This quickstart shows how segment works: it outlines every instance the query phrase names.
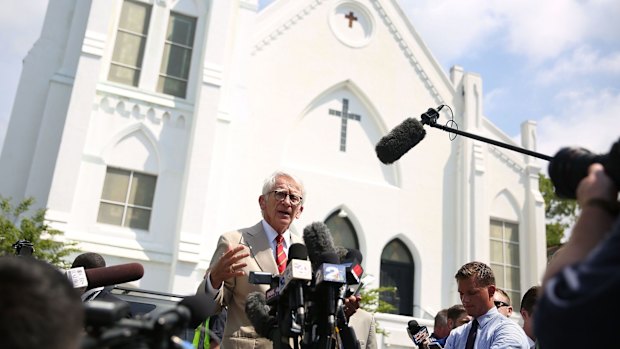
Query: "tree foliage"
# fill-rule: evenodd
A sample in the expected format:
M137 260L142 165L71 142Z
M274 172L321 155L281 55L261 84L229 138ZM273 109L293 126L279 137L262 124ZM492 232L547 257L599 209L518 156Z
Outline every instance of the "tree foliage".
M42 260L61 268L67 268L70 264L63 259L71 254L79 251L76 247L76 242L63 242L60 238L64 235L62 231L50 228L45 221L46 208L39 209L28 215L30 209L34 203L34 199L28 197L15 206L11 205L11 199L0 196L0 255L10 255L16 252L13 244L20 240L26 240L30 242L34 245L34 251L33 256L38 259Z
M382 287L370 289L366 290L363 286L360 294L361 296L360 307L365 310L372 313L380 312L381 313L390 313L396 310L395 306L381 299L380 294L391 293L395 296L397 290L396 287ZM380 326L379 322L377 320L376 325L376 332L384 335L389 336L388 332Z
M543 174L539 175L539 189L544 199L545 205L546 231L546 238L548 247L559 245L564 235L567 228L574 224L576 218L577 204L575 200L565 199L558 198L555 194L553 184L551 180Z

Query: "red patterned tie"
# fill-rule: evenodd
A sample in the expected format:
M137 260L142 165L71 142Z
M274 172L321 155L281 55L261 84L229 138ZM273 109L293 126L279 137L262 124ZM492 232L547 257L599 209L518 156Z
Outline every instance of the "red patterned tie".
M284 239L282 235L278 234L276 238L276 262L278 267L278 271L281 275L283 273L286 267L286 262L287 258L285 253L284 250L283 241Z

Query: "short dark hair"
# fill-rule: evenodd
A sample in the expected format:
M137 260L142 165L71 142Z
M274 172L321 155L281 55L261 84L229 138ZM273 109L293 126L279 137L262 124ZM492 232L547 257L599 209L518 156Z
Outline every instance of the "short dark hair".
M58 349L74 348L78 347L83 325L83 306L79 295L66 276L50 264L30 257L6 256L0 258L0 279L2 283L0 290L0 337L4 346L15 349L26 349L35 348Z
M447 318L451 320L452 320L455 324L459 317L460 317L464 314L468 314L466 310L462 304L458 304L451 306L447 311Z
M535 305L537 301L540 288L540 286L533 286L527 290L522 299L521 304L521 310L524 310L528 312L528 314L532 315L534 311Z
M461 267L458 271L455 276L456 280L465 280L474 277L474 282L476 286L481 287L495 285L495 279L493 271L487 264L480 262L474 261L466 264Z
M511 305L511 301L510 297L507 292L502 289L498 287L496 287L496 292L497 292L504 296L507 300L508 305Z
M434 319L434 327L448 326L448 320L447 322L448 316L447 317L448 311L448 309L441 309L436 315Z
M97 253L88 252L79 255L75 258L72 264L71 268L83 267L85 269L97 268L106 266L105 260L102 256Z

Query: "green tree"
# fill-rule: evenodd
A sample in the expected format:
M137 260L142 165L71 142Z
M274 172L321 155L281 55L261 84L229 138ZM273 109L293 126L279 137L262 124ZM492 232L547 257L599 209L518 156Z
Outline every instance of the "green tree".
M380 298L380 294L385 293L389 293L396 294L396 287L380 287L367 290L363 288L360 293L361 295L360 307L365 310L375 314L376 312L383 313L389 313L395 310L395 306L385 301Z
M365 310L372 313L380 312L381 313L389 313L395 310L395 306L385 301L380 298L380 294L390 293L395 294L397 290L396 287L382 287L370 289L366 290L363 286L360 294L361 296L360 307ZM380 322L376 321L376 332L384 335L389 336L388 332L380 326Z
M15 254L15 250L13 244L20 240L26 240L32 243L34 247L34 251L33 256L38 259L46 261L60 268L66 268L71 265L63 259L71 254L80 251L75 247L77 242L63 242L57 239L63 235L61 230L52 229L48 226L45 220L46 209L42 208L35 211L29 216L27 214L34 203L34 198L29 198L25 199L15 206L11 205L11 199L0 196L0 255L8 255Z
M560 245L561 240L564 236L565 230L573 224L576 218L577 204L575 200L565 199L558 198L555 194L553 184L551 180L543 174L539 175L539 189L544 199L545 205L546 233L547 247Z

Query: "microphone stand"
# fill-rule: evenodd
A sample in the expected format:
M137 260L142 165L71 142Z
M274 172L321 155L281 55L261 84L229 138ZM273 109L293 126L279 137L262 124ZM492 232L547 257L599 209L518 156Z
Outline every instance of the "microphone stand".
M437 123L436 121L439 116L438 111L430 107L429 110L421 116L421 123L425 125L443 130L444 131L453 133L488 143L504 148L549 161L550 161L554 158L544 154L543 154L525 149L484 137L445 126Z

